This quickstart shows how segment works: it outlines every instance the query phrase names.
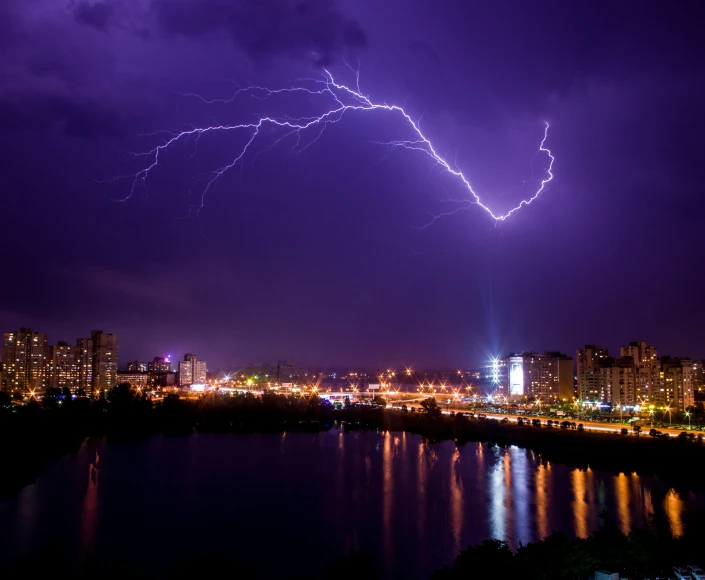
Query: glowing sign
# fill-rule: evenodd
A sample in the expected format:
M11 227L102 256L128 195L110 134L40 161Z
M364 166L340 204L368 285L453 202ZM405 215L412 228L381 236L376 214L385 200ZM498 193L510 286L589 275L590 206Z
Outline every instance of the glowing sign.
M509 376L510 396L523 396L524 394L523 357L519 356L510 357L510 372Z

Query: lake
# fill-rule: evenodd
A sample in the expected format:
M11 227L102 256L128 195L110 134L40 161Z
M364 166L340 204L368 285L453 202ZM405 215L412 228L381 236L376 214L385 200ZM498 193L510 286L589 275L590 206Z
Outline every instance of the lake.
M681 535L705 504L703 493L675 491L657 478L582 470L540 461L533 452L514 447L500 450L472 442L458 448L451 441L427 445L421 437L404 433L344 432L337 429L316 434L240 435L195 434L181 437L155 436L139 442L123 443L96 441L84 444L78 451L48 465L40 479L0 505L0 564L16 555L29 553L47 539L56 543L76 562L90 554L102 561L126 560L147 573L161 573L187 552L220 551L273 577L284 578L323 570L335 556L359 549L377 557L386 578L424 579L468 545L491 537L506 540L513 547L541 538L555 530L584 537L600 525L599 513L606 508L624 532L644 524L650 512L664 514L673 534Z

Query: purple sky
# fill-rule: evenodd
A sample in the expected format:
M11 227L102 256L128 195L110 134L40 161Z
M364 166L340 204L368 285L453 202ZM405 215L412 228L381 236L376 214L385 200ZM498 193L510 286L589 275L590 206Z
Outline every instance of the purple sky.
M703 225L705 53L700 2L512 1L447 3L395 0L284 2L277 0L5 0L0 8L0 176L3 265L0 288L0 330L23 325L50 332L50 340L73 340L97 327L120 334L122 360L193 351L208 359L210 367L287 359L309 364L471 366L491 355L526 349L569 351L589 341L614 348L631 340L648 340L665 353L703 357ZM499 225L474 206L418 230L434 215L458 207L448 200L466 195L456 179L439 171L423 154L388 150L375 143L406 136L397 116L350 114L300 153L289 140L266 152L278 134L265 134L253 154L215 184L197 218L192 214L204 176L228 161L243 143L241 135L218 135L176 147L126 203L110 202L127 196L131 182L97 183L141 168L128 152L149 150L165 138L155 130L250 121L260 114L316 105L310 100L241 98L231 105L208 105L183 93L229 98L236 86L262 84L276 88L319 73L322 64L347 83L355 81L341 59L360 64L362 90L375 101L402 105L416 117L441 154L458 165L491 208L504 212L530 193L545 169L545 157L535 156L545 120L552 124L547 144L556 157L553 182L538 200Z

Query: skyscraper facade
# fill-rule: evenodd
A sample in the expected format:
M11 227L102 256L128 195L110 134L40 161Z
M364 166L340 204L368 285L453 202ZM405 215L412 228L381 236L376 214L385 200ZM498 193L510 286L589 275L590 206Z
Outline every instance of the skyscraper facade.
M594 345L588 345L577 351L577 370L579 395L582 400L628 407L655 405L682 411L693 405L698 373L702 366L696 362L683 358L657 357L657 348L642 341L630 343L620 348L620 358L616 359L608 356L607 350Z
M77 387L81 389L86 393L91 393L93 386L93 341L89 338L78 338L76 345L75 357L77 372Z
M76 389L78 384L77 347L70 345L60 340L56 345L50 346L49 368L49 374L50 378L49 383L51 387Z
M604 385L600 370L599 363L608 357L608 350L596 344L592 344L576 351L576 368L578 387L578 395L581 400L588 401L596 401L607 400L607 393L604 392Z
M685 358L680 358L662 357L659 376L660 382L656 397L655 403L675 409L673 410L683 411L694 405L693 367L692 360Z
M200 361L195 354L188 353L184 355L183 361L179 361L179 376L178 380L180 386L189 386L192 384L201 384L206 382L207 378L207 365L205 361Z
M622 358L627 357L631 357L636 367L656 367L659 363L656 347L649 345L646 342L642 341L640 342L631 342L626 346L622 346L620 349L620 355Z
M104 332L100 330L93 330L91 336L93 350L92 355L92 387L93 391L99 391L112 389L117 383L118 341L117 335Z
M533 352L525 352L520 355L511 354L508 358L509 371L510 395L515 400L530 400L539 399L546 403L563 399L572 400L574 395L573 364L572 358L557 352L549 352L541 354Z
M35 332L28 328L21 329L3 334L2 356L3 366L3 389L9 391L32 391L44 389L48 386L49 377L48 358L49 352L46 333Z

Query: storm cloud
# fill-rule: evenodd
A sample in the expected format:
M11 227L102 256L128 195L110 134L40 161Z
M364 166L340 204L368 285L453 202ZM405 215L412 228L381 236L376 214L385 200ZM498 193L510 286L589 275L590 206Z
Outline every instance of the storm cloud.
M696 331L705 323L696 275L702 260L703 119L705 38L699 30L701 2L622 4L604 0L438 3L415 0L0 0L0 190L5 192L0 220L8 272L23 272L22 283L0 285L0 327L35 326L39 330L99 326L118 333L125 358L150 357L176 344L203 354L213 365L296 357L312 362L464 365L512 350L571 350L593 340L611 347L642 337L674 355L704 356ZM143 154L185 128L251 122L263 115L317 115L332 102L328 95L233 93L248 85L285 88L319 76L321 63L342 83L355 85L373 101L404 106L443 155L460 169L491 208L504 211L526 197L545 169L545 155L535 156L547 120L551 125L546 144L555 155L554 180L535 202L498 225L474 205L453 213L466 190L419 153L382 145L407 136L397 114L353 112L298 139L269 127L258 134L245 159L221 176L203 199L199 187L242 150L248 131L211 132L174 142L145 181L131 178L155 159Z
M114 2L96 2L92 3L85 1L81 1L76 4L73 9L74 18L77 22L91 26L97 29L105 31L112 24L116 23L116 6Z
M331 0L290 2L285 0L241 0L237 1L219 0L153 0L152 9L163 32L169 35L178 35L205 40L222 33L257 60L279 55L313 57L320 65L327 65L346 48L361 48L367 43L366 35L358 23L344 17Z

